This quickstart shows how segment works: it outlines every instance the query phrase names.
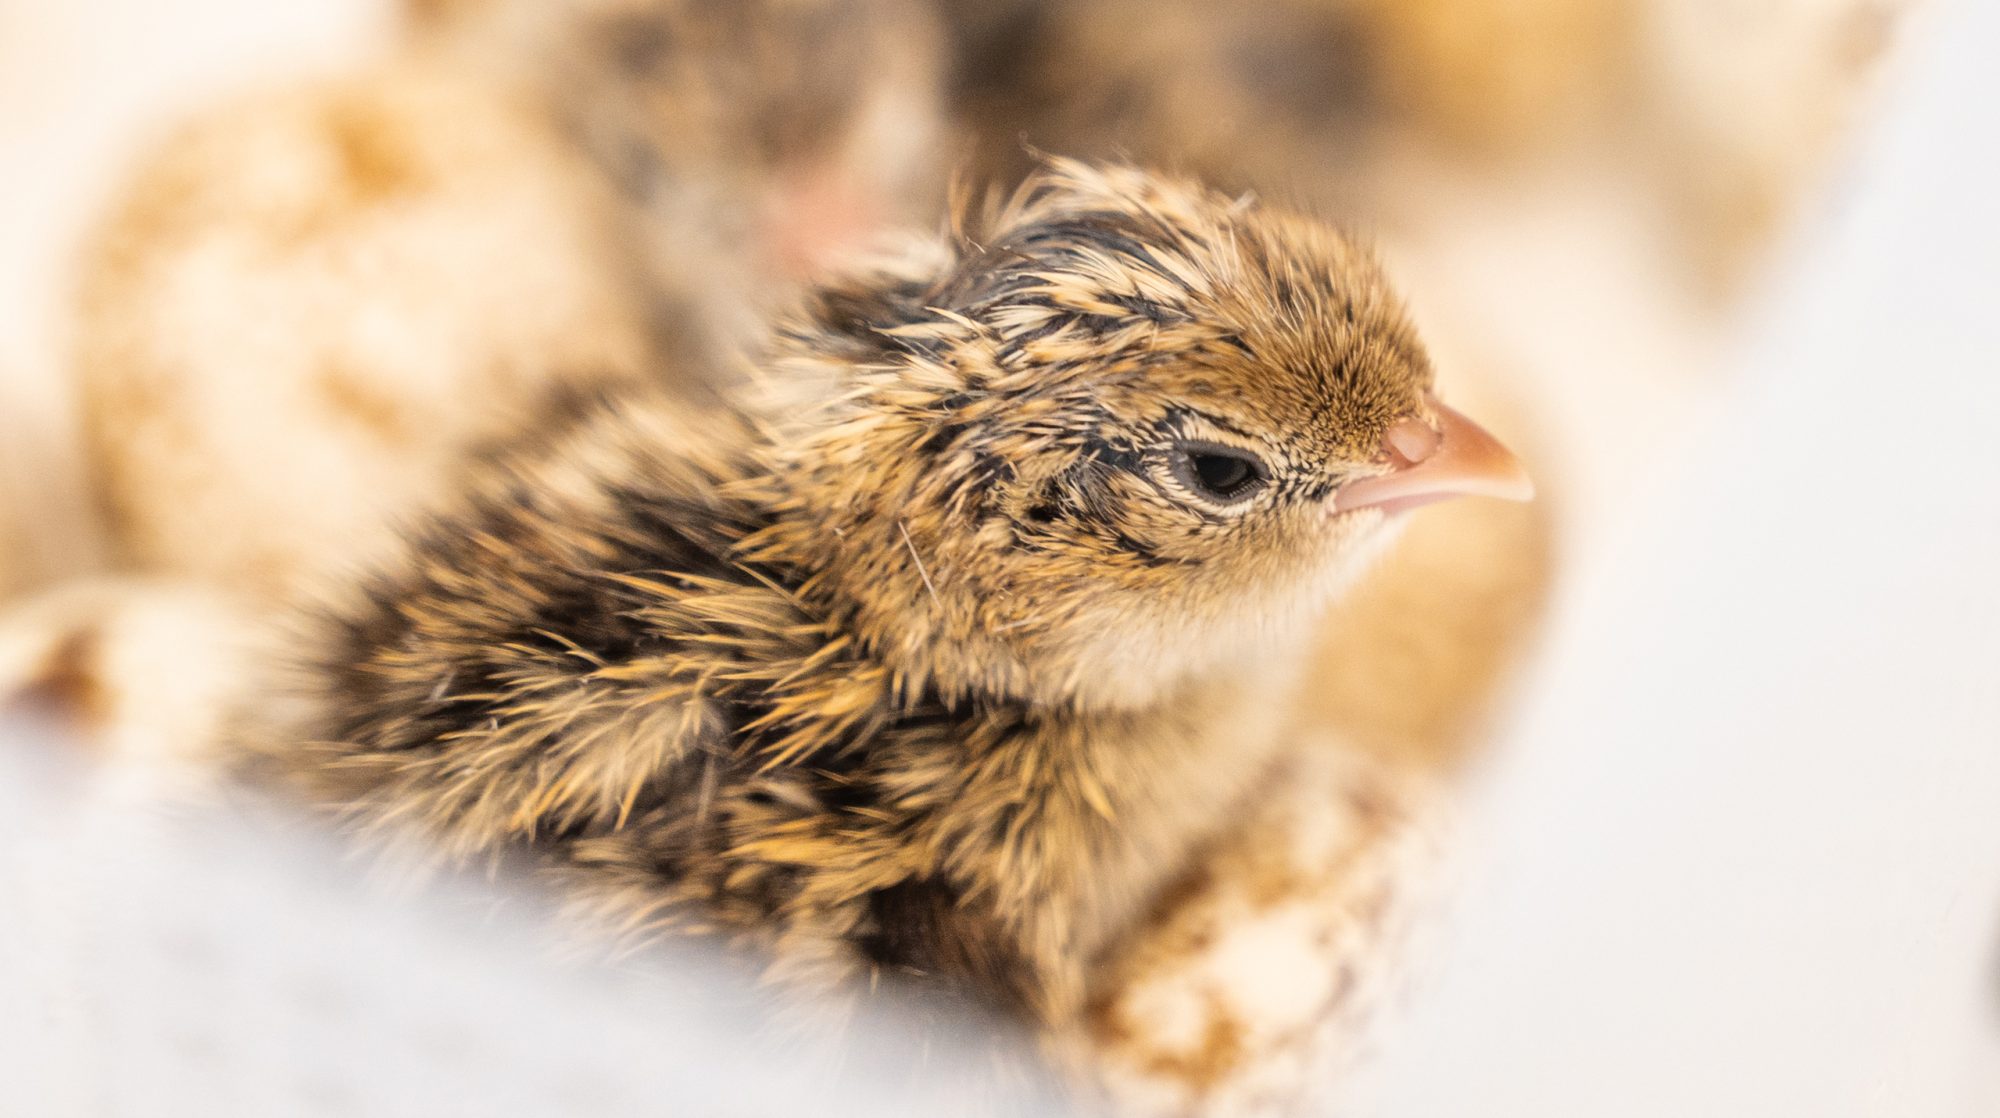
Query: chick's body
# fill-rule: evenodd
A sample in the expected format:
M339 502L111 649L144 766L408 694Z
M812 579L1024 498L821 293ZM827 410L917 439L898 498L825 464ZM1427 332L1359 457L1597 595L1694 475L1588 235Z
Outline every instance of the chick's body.
M1340 493L1400 468L1381 450L1386 435L1437 415L1427 359L1368 255L1315 223L1132 171L1060 165L1033 178L981 236L956 239L817 293L768 360L773 395L696 418L635 392L616 395L570 432L500 458L464 506L441 515L334 614L310 679L315 712L277 759L319 797L371 819L413 821L459 858L527 847L564 876L581 901L629 932L713 929L770 951L775 972L822 989L875 968L917 972L1052 1022L1079 1008L1089 964L1274 763L1290 689L1283 656L1383 535L1380 509L1342 505Z
M1201 827L1258 770L1275 704L1271 683L1193 688L1161 708L1092 712L977 699L952 703L909 682L803 600L811 559L744 561L748 541L777 525L768 506L733 490L755 477L755 463L709 447L665 406L628 400L580 429L559 453L533 461L423 539L408 569L375 586L371 605L345 618L328 682L336 714L318 731L336 755L303 757L314 784L337 800L423 819L453 853L469 855L524 842L574 874L587 904L629 931L720 928L777 951L782 971L822 988L871 963L967 981L1008 1001L1038 995L1068 954L1097 942L1183 851L1175 831ZM1152 802L1142 817L1128 801L1142 785Z

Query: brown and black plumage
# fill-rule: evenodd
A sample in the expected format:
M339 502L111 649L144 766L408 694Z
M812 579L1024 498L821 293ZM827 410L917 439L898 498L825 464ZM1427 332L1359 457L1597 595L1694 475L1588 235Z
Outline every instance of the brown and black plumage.
M1433 396L1433 372L1414 331L1367 251L1313 221L1130 169L1057 164L1033 178L984 225L817 292L770 348L757 392L702 416L628 391L569 428L492 461L475 493L431 518L398 556L332 609L308 675L309 716L275 759L320 799L372 822L412 824L457 859L526 850L557 871L580 901L626 931L711 930L770 954L774 974L823 990L876 971L914 973L1049 1022L1078 1009L1092 959L1139 916L1169 874L1259 787L1279 756L1297 644L1405 506L1455 493L1526 494L1513 459Z

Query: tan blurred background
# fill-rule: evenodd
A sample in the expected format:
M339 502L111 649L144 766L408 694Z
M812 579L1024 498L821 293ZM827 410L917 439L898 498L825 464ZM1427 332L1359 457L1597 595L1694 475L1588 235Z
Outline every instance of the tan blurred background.
M1911 4L1894 0L1271 0L1213 19L1200 4L1133 5L1110 0L1072 6L1008 0L995 4L943 3L962 49L952 86L964 122L986 128L985 151L1018 152L1020 138L1079 151L1107 148L1262 184L1292 183L1291 193L1379 235L1444 352L1528 385L1555 451L1591 461L1592 470L1563 470L1580 509L1617 487L1623 460L1711 374L1718 336L1759 289L1769 252L1814 208ZM73 446L70 385L62 374L78 240L136 154L172 123L222 94L339 69L384 50L405 16L393 0L309 0L280 6L209 0L166 7L129 0L83 0L60 7L12 0L0 7L0 131L9 204L0 215L0 454L0 590L43 584L101 561Z

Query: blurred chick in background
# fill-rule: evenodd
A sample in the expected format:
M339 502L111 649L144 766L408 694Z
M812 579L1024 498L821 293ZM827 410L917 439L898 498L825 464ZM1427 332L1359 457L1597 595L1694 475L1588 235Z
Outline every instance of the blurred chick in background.
M1910 0L1689 0L1271 0L1220 6L1192 0L941 0L956 52L952 98L962 120L982 141L982 163L1002 178L1022 170L1021 142L1065 154L1123 155L1188 171L1230 189L1256 189L1392 228L1426 222L1439 176L1507 177L1538 164L1598 151L1651 181L1660 215L1682 235L1689 282L1724 300L1737 297L1845 133Z
M728 4L702 0L579 0L557 5L511 0L411 0L418 42L453 53L470 67L511 74L535 86L568 132L636 203L678 219L655 226L651 257L668 261L689 257L689 238L704 235L766 275L803 276L882 231L932 220L939 212L935 199L948 160L941 158L940 86L945 75L940 26L923 0L762 0ZM767 313L783 301L761 292L751 309Z
M718 4L625 0L559 5L496 1L419 9L413 42L367 73L242 97L181 129L139 168L86 266L78 359L87 442L118 561L130 571L193 576L238 591L283 592L305 574L360 557L405 502L438 492L470 449L530 422L548 422L584 394L672 367L688 390L728 378L731 356L798 275L892 221L908 221L934 198L935 50L924 10L892 0Z

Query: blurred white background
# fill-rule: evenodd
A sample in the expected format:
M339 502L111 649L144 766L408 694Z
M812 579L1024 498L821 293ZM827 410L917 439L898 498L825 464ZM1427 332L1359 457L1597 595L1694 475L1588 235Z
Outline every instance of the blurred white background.
M2000 152L1999 9L1964 2L1936 13L1906 54L1884 112L1819 221L1810 223L1698 423L1661 439L1634 486L1583 527L1545 663L1484 787L1448 962L1421 987L1411 1023L1392 1039L1376 1105L1381 1115L1980 1116L2000 1114L2000 313Z

